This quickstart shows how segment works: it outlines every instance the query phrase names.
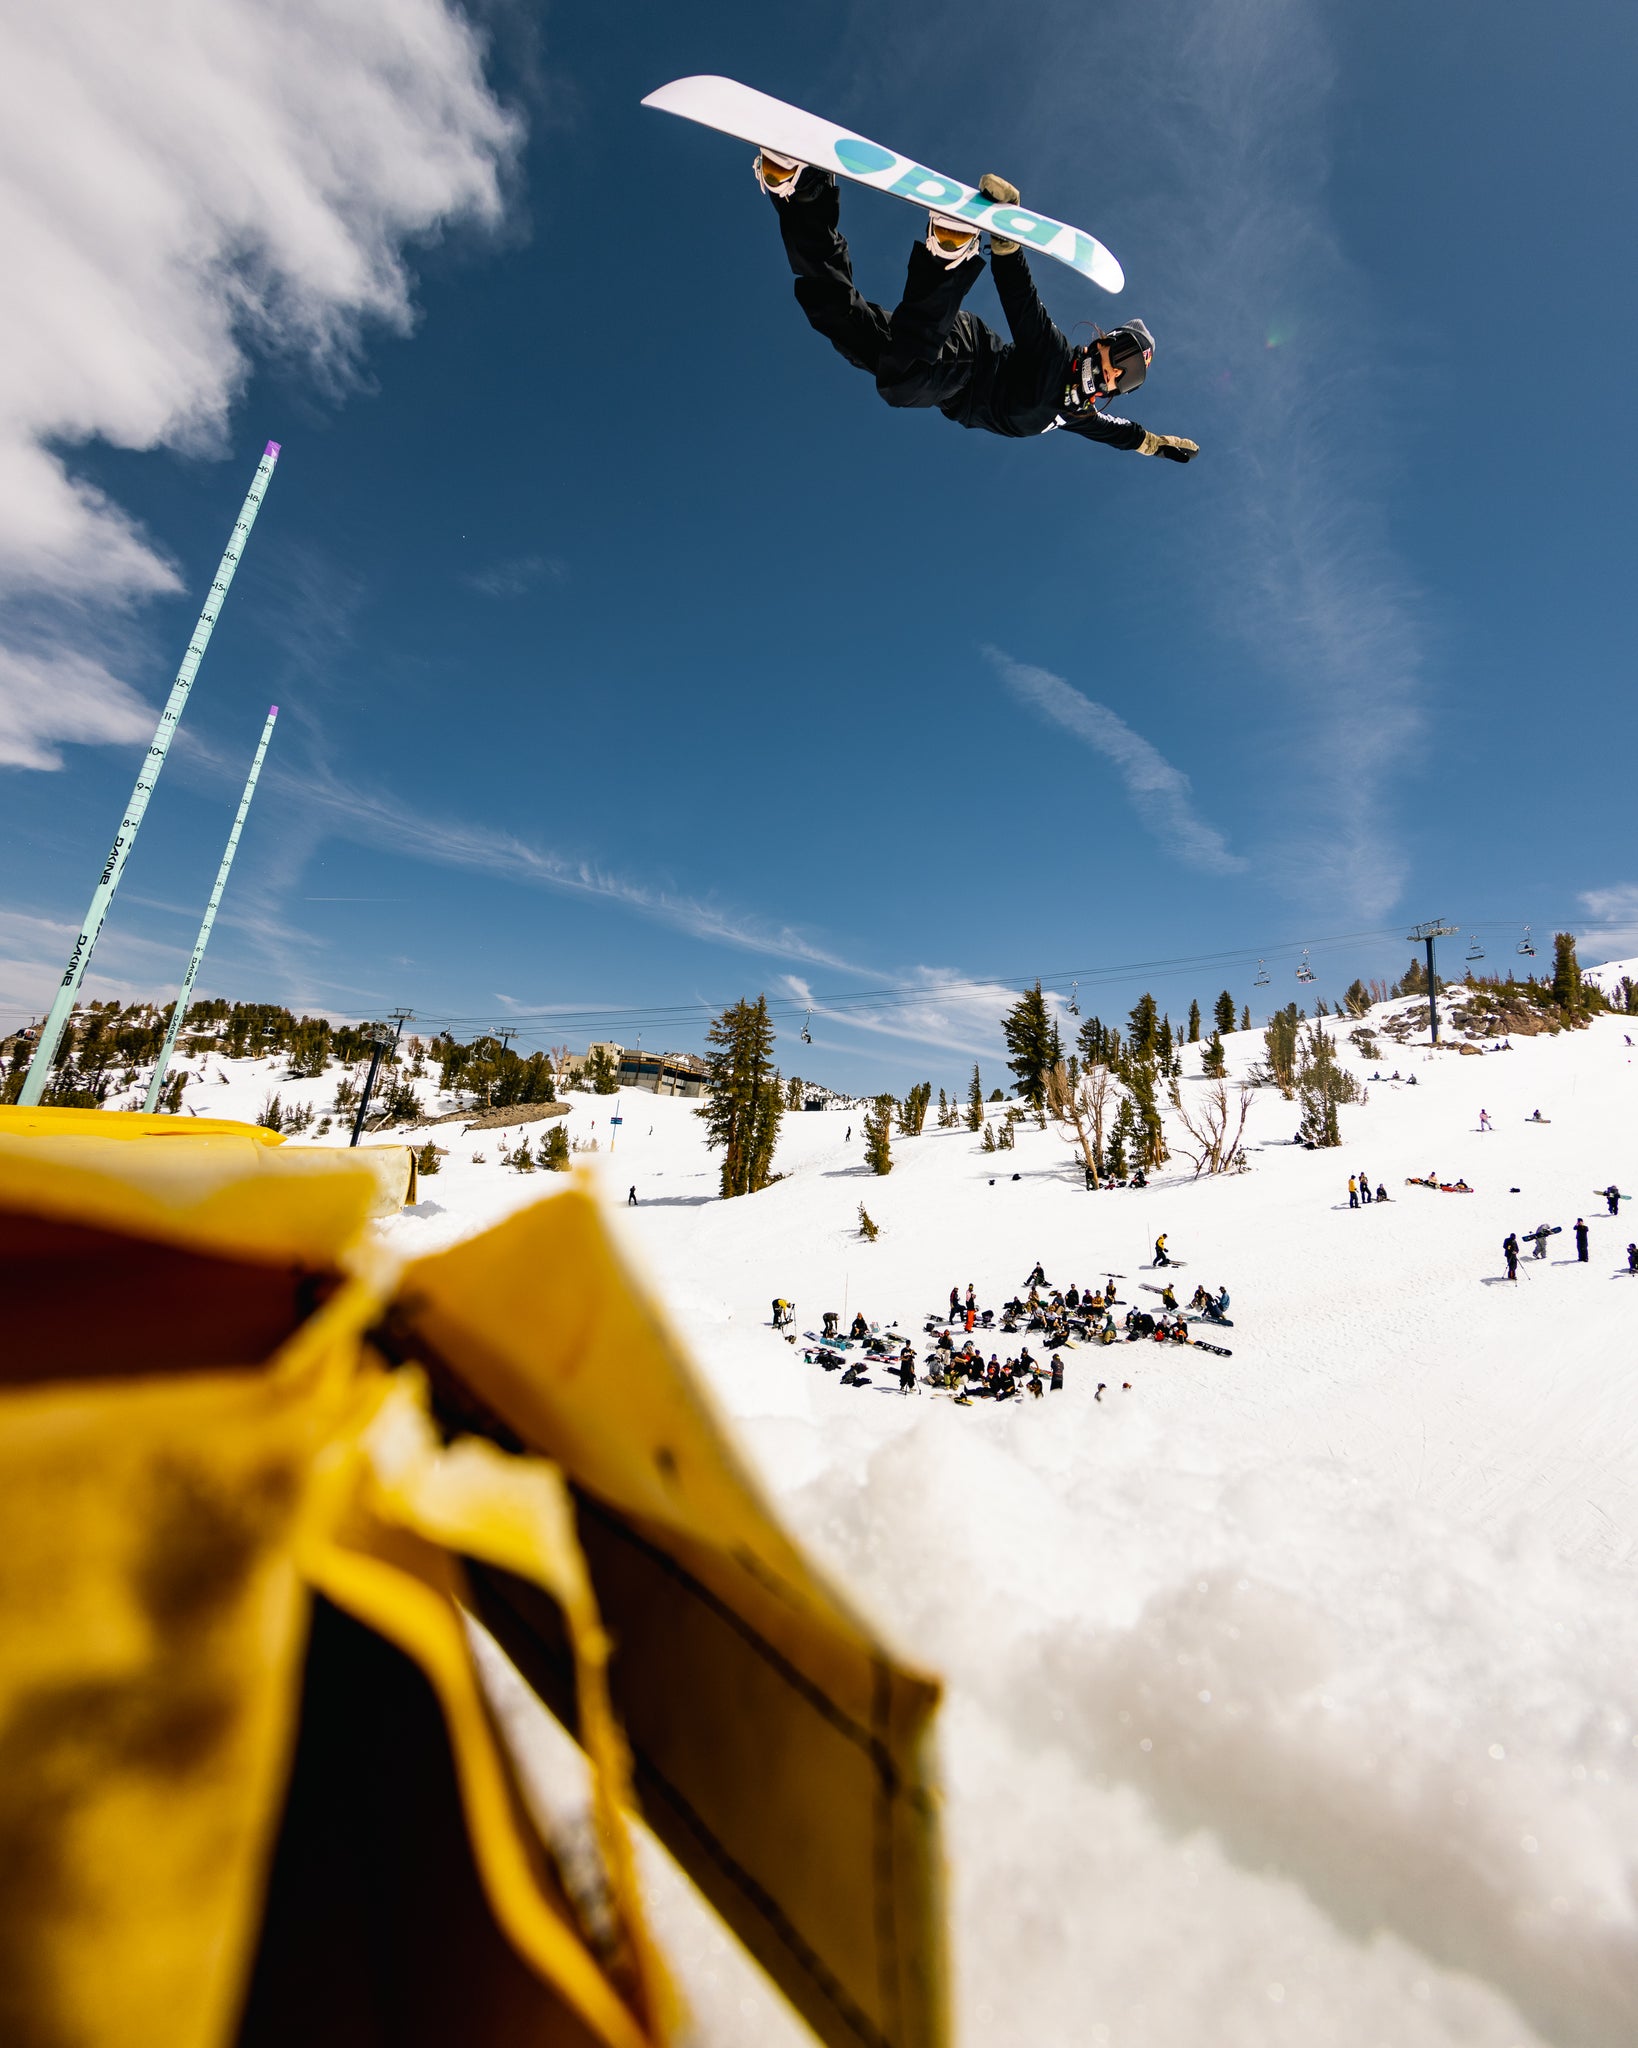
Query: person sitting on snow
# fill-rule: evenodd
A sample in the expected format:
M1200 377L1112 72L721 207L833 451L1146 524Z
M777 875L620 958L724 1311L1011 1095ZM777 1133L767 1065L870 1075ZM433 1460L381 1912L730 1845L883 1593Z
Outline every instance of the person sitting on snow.
M1173 1283L1167 1282L1161 1292L1161 1300L1163 1307L1169 1310L1177 1310L1178 1302Z
M1011 340L961 307L983 270L979 231L971 222L931 213L925 239L912 247L903 297L892 313L862 297L854 283L848 246L839 229L840 195L835 175L763 147L752 160L757 180L774 204L797 299L809 322L851 365L873 376L879 396L894 408L936 408L956 424L1011 438L1031 438L1056 428L1114 448L1187 464L1199 450L1194 441L1153 432L1103 407L1141 387L1154 356L1154 339L1141 319L1132 319L1088 344L1073 347L1044 310L1019 243L991 231L993 275ZM1017 188L988 172L979 187L988 199L1016 206Z
M850 1331L850 1337L854 1340L862 1340L869 1335L868 1325L862 1311L856 1312Z

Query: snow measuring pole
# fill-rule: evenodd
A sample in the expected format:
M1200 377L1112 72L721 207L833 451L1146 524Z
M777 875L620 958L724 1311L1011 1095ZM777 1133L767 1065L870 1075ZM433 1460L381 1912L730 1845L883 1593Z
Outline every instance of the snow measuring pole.
M173 1009L173 1013L144 1104L144 1113L152 1114L157 1110L169 1061L173 1053L224 890L278 714L278 706L270 707L190 961Z
M135 785L119 831L108 856L55 999L45 1022L18 1101L24 1106L38 1105L48 1082L62 1034L76 1002L79 989L146 809L279 455L279 444L269 441L266 447L232 532Z

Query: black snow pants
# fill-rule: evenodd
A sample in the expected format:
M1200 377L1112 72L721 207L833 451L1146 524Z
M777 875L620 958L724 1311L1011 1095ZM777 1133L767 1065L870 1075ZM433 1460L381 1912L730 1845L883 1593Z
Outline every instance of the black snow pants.
M854 283L847 243L839 230L840 196L834 179L816 185L809 170L798 198L774 202L798 300L809 321L850 363L872 375L883 401L898 408L937 408L960 424L1016 438L1037 435L1053 423L1070 373L1072 346L1046 312L1021 253L995 259L992 272L1012 337L1010 343L961 306L985 266L978 254L950 269L919 243L912 247L903 296L892 313L862 297Z

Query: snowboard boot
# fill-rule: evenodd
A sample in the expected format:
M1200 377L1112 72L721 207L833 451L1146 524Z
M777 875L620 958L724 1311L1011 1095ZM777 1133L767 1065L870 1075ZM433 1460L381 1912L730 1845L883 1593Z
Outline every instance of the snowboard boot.
M782 200L791 198L804 166L799 160L779 155L767 149L759 149L753 160L754 174L765 193L772 198Z
M994 173L985 173L979 181L979 190L990 200L1013 206L1018 204L1020 195L1017 188ZM993 255L1018 253L1019 242L996 236L992 230L990 246Z
M979 233L972 225L930 211L925 245L931 255L947 269L953 269L979 252Z

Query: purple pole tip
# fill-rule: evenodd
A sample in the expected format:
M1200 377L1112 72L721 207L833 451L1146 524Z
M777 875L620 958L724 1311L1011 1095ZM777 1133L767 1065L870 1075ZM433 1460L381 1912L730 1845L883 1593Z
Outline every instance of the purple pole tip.
M280 444L270 440L264 450L264 456L271 456L276 458L281 453Z
M276 717L278 714L279 707L276 705L271 705L269 717Z

